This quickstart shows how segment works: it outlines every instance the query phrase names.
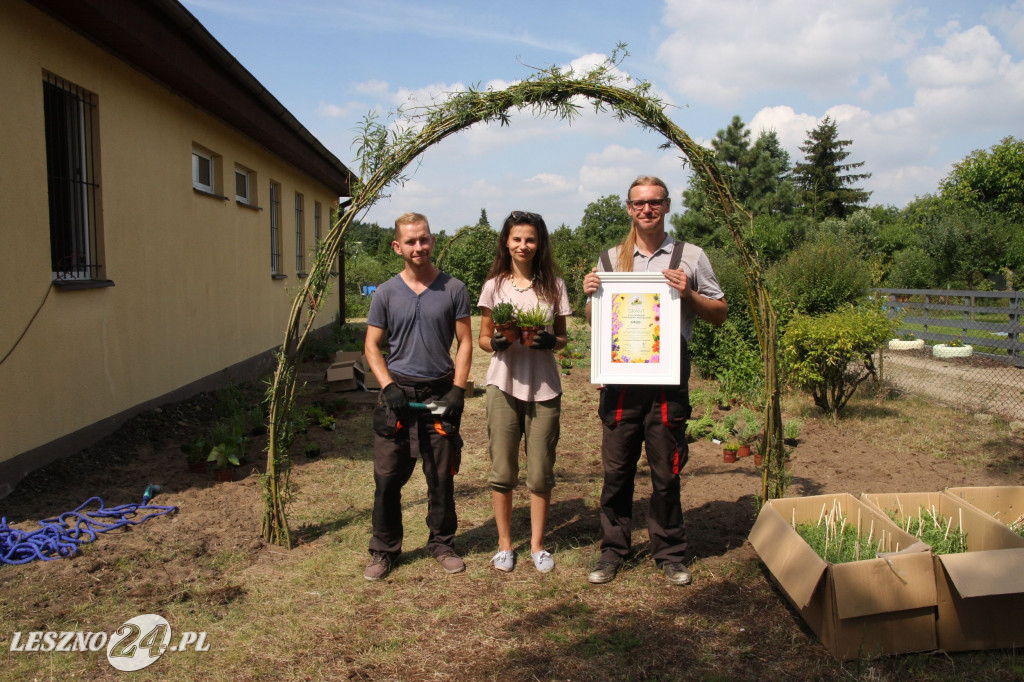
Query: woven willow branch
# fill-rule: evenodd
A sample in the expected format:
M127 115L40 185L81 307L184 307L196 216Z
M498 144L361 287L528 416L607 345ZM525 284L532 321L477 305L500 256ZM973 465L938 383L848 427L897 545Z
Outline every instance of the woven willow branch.
M650 83L635 83L615 70L622 45L609 61L580 76L551 67L503 90L471 90L452 94L443 103L397 113L394 119L383 123L371 114L365 120L357 151L361 177L355 184L351 201L322 241L301 292L295 297L268 397L270 417L267 468L263 481L265 507L262 530L266 541L287 546L291 544L285 511L287 497L288 451L292 438L288 419L295 392L295 368L302 349L327 296L331 264L337 260L344 234L351 222L378 201L388 187L404 181L407 168L429 147L477 123L495 122L508 126L511 111L528 110L537 116L548 116L570 122L580 114L583 100L595 109L657 132L667 138L664 147L677 147L704 183L733 236L735 250L746 278L749 300L765 362L766 426L762 449L766 454L762 477L762 500L783 495L785 487L784 453L776 356L776 315L755 254L745 245L752 228L752 217L735 200L720 173L711 152L697 144L665 114L666 105L650 94Z

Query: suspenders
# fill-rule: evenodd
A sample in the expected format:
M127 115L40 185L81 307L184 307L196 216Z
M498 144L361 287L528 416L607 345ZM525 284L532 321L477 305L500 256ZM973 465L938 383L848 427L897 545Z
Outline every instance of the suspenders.
M683 253L686 243L679 241L674 242L669 265L667 269L678 269L682 259ZM612 250L610 249L602 252L600 256L600 260L606 271L614 271L610 256Z

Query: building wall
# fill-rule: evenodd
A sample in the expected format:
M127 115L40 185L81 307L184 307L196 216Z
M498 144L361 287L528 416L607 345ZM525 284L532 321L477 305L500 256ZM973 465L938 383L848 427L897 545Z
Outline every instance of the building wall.
M0 357L22 339L0 368L0 464L266 352L281 343L293 293L302 285L295 269L295 191L305 196L305 238L307 251L313 244L314 201L320 201L323 235L338 199L330 190L106 52L25 3L0 3L0 87L6 95L0 118L3 152L0 167L0 236L3 240L4 266L0 271ZM52 288L43 102L44 71L97 94L104 276L115 283L112 287L78 290ZM191 151L195 143L219 155L221 199L193 191ZM269 182L280 183L282 191L282 271L286 279L272 279L270 268ZM234 201L234 163L254 170L258 211ZM339 305L336 286L317 323L322 326L332 322Z

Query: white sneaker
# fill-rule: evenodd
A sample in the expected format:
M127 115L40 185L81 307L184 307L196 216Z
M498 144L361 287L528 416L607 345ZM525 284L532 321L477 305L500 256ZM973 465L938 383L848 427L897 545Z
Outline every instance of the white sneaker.
M531 558L538 572L544 573L551 572L555 567L555 563L551 554L546 550L542 550L531 554Z
M516 560L515 553L511 550L502 550L497 552L491 560L494 565L495 569L504 572L510 572L514 570Z

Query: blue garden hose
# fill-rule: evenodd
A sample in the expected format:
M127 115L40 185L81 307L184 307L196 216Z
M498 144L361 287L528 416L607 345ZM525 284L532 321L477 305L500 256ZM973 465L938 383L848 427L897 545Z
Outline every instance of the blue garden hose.
M104 533L130 525L138 525L152 518L178 511L176 506L149 505L150 500L161 491L159 485L149 485L145 490L141 504L125 504L107 509L100 497L92 497L73 511L63 513L57 517L39 521L41 529L30 532L9 528L6 517L0 518L0 564L25 564L37 559L46 561L76 555L79 545L94 542L98 533ZM89 506L97 503L99 509L85 510ZM145 514L141 519L133 519L139 513Z

